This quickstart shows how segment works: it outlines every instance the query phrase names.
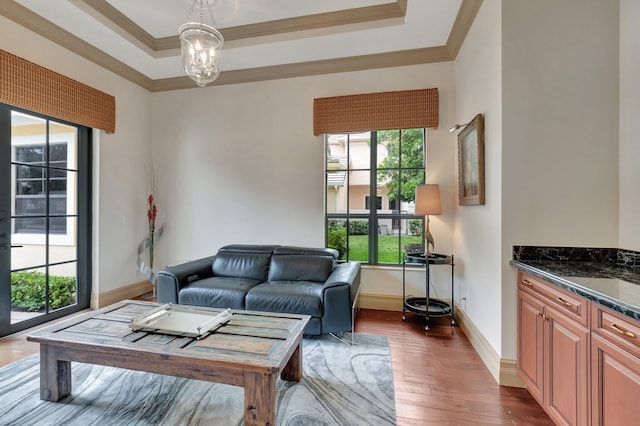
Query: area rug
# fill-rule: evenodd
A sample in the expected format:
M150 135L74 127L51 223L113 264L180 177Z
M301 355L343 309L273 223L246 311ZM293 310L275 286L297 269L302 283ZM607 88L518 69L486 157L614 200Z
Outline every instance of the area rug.
M243 425L243 388L232 386L129 370L78 363L72 363L72 394L59 402L42 401L39 397L39 355L32 355L0 369L0 424L5 425L185 425ZM396 420L392 368L387 337L362 334L353 334L353 344L346 344L329 335L316 338L305 338L303 345L303 379L299 382L288 382L277 379L277 425L396 425ZM343 338L349 342L352 336L347 333Z

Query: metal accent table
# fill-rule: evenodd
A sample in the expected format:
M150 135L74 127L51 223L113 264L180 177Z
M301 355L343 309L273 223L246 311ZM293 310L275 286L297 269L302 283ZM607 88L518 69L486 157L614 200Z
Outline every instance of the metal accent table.
M455 326L454 286L454 268L455 264L453 255L431 254L427 256L423 253L408 253L404 255L402 280L403 284L403 300L402 321L406 320L405 311L409 311L425 317L426 321L425 331L430 331L429 322L430 317L435 317L450 316L451 320L451 326ZM451 304L438 299L431 298L429 286L430 278L430 265L451 265ZM406 267L407 264L417 264L424 265L425 269L425 297L406 297L405 283Z

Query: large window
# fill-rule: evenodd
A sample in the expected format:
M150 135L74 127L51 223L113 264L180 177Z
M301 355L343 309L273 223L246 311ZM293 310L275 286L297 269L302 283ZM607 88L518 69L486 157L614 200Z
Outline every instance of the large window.
M405 251L421 250L423 233L424 217L414 215L415 187L425 182L425 129L397 130L344 134L328 134L325 139L326 147L325 177L326 189L326 246L338 249L342 260L356 260L371 264L401 264Z

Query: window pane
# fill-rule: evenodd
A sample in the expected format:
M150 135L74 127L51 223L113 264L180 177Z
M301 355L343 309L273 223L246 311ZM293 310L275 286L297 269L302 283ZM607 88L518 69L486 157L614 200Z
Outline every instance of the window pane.
M327 181L326 204L327 213L347 213L347 190L348 180L346 171L327 171L326 177Z
M51 266L49 269L49 308L51 312L77 303L77 281L76 277L77 263L72 261L71 263Z
M401 151L400 160L400 165L403 169L410 168L424 168L424 129L407 129L400 131L400 153Z
M69 244L61 245L53 244L49 246L49 263L58 263L63 262L76 261L78 256L75 243L76 239L75 237L76 233L75 230L77 222L75 218L50 218L50 221L54 221L59 219L63 219L66 222L64 226L65 228L69 228L69 234L72 234L74 238L70 239ZM56 225L53 222L49 224L53 229Z
M15 148L15 161L25 163L38 164L43 165L45 161L44 150L44 145L35 145L33 146L29 146L19 147Z
M401 245L402 255L407 252L415 252L424 253L424 240L422 236L423 223L423 219L408 219L407 222L408 230L408 234L401 234Z
M34 239L33 244L13 243L16 247L11 247L11 270L40 266L46 264L46 241L44 235L39 235ZM27 221L35 222L34 227L44 227L44 219L12 219L12 233L17 233L22 232L21 227L21 222ZM15 241L13 234L12 241Z
M55 218L50 218L50 226L49 233L52 234L62 234L62 235L66 234L66 224L67 218L63 217L53 217ZM40 232L44 232L44 229L43 231Z
M16 170L16 178L20 180L23 179L42 179L45 175L46 169L42 167L38 166L15 165L13 166Z
M42 315L45 311L46 285L46 268L39 268L21 271L11 272L11 322L12 324Z
M370 171L354 171L349 173L349 213L353 214L362 213L368 213L368 209L366 205L366 197L370 195Z
M65 195L66 193L66 189L67 183L66 179L53 179L49 181L49 188L50 194L61 194Z
M399 171L385 170L383 171L378 171L377 178L377 192L383 196L384 200L382 204L381 213L399 213L399 197L400 197L398 185L399 185ZM395 207L392 210L391 207Z
M329 219L327 225L327 246L336 250L339 252L339 259L346 260L347 241L346 222L347 224L346 218L342 219Z
M369 262L369 219L350 219L348 227L349 231L348 240L348 260L365 262Z
M370 151L370 132L364 132L366 133L348 134L349 158L349 165L350 169L365 169L367 170L371 168L370 163L371 154Z
M76 142L78 137L77 132L77 128L72 126L50 121L50 134L49 157L52 166L67 168L73 170L77 170Z
M67 155L67 148L66 144L50 144L49 151L49 160L51 164L61 162L66 165Z
M23 197L21 198L16 198L16 206L15 213L17 216L26 215L45 215L45 201L44 197Z
M44 218L16 218L14 232L17 233L29 233L40 234L44 233L46 223Z
M43 185L43 180L23 180L17 182L16 194L19 196L22 195L35 195L44 194Z
M377 163L378 169L395 169L399 167L400 151L399 138L400 132L397 130L389 130L385 131L377 131Z
M393 219L381 218L378 223L379 230L378 243L378 263L402 263L404 255L407 251L414 252L423 252L422 245L422 219ZM398 223L393 226L393 235L383 234L388 228L390 221Z
M399 235L378 235L378 263L400 263L399 250Z

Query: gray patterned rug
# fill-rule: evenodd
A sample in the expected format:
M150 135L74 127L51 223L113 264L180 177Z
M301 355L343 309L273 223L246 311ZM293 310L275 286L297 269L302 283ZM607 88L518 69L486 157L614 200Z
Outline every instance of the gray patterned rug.
M39 397L39 355L32 355L0 369L0 425L79 425L243 425L243 388L233 386L122 369L77 363L72 364L72 394L59 402L42 401ZM303 379L299 383L277 380L277 425L395 425L396 421L392 369L387 337L362 334L354 334L354 345L347 345L330 336L318 338L305 338L303 345Z

